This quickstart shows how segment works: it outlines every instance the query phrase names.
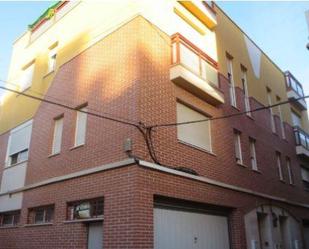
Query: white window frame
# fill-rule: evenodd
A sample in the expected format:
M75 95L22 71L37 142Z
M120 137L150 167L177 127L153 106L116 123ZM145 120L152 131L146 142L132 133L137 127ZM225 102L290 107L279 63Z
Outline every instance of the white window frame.
M20 78L20 81L19 86L20 84L20 89L18 89L22 92L25 91L31 87L32 85L34 73L35 67L35 62L33 62L27 66L26 67L22 69L22 74Z
M280 123L282 138L285 139L286 139L286 135L285 130L283 119L281 107L282 106L278 105L278 111L279 115ZM281 101L280 97L277 96L277 101L279 102Z
M249 138L250 150L250 158L252 170L257 171L258 171L257 161L256 152L256 140L252 138Z
M74 143L74 147L77 147L85 144L86 139L87 127L87 122L88 116L87 118L87 113L83 113L87 111L87 106L85 106L78 109L76 115L75 133ZM84 133L82 135L82 141L78 141L79 136L79 132L83 132L80 129L81 122L80 124L81 117L82 119L85 114L85 124L81 124L85 126L81 128L83 128L84 129ZM81 112L82 111L84 112Z
M270 116L271 128L273 133L276 133L276 126L274 116L273 109L271 108L269 108L270 112ZM267 95L268 105L271 106L272 104L271 94L271 90L267 88Z
M49 49L48 58L48 67L47 74L53 72L55 70L56 66L57 50L57 46L56 44L53 48Z
M241 70L242 72L242 79L244 95L245 109L246 113L247 111L246 115L251 117L251 111L250 113L251 109L250 102L248 91L247 75L247 71L246 70L242 68Z
M53 155L58 154L61 152L62 139L63 127L63 116L57 117L59 118L54 119L54 124L53 137L52 146L52 150L51 154Z
M229 83L230 102L231 105L237 108L236 96L235 87L233 71L233 60L227 56L227 64L228 78L230 82Z
M289 184L292 185L294 184L294 178L291 165L291 161L290 158L287 157L286 160L286 165L288 173L289 180Z
M236 163L239 164L243 165L243 159L241 145L241 132L237 130L234 130L234 134L233 132L234 138L234 143L235 157Z
M280 152L276 152L276 160L278 171L278 173L280 181L284 181L283 173L282 168L281 158L281 154Z
M185 125L177 126L177 139L183 143L202 150L212 153L212 144L211 129L211 125L210 121L207 121L199 123ZM183 132L182 128L186 126L191 126L188 128L193 129L195 129L197 125L201 125L206 122L207 122L207 130L204 131L207 132L208 138L208 143L202 144L204 143L198 143L201 141L195 141L182 136ZM187 109L200 116L197 120L205 119L210 118L203 113L202 113L194 109L187 105L180 102L177 102L176 106L177 122L182 122L185 120L179 120L178 107L182 106ZM192 120L188 120L186 121L190 121Z

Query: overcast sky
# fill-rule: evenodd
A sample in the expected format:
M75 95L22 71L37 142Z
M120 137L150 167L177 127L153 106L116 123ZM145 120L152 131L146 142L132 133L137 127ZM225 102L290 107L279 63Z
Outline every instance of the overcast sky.
M305 47L308 42L308 30L306 24L305 11L309 9L309 2L218 2L219 6L250 36L282 70L290 70L303 85L307 94L309 94L309 51ZM33 22L37 17L41 15L46 8L52 4L52 2L0 2L0 36L1 40L0 53L0 79L7 79L7 75L13 41L23 33L27 29L27 25Z

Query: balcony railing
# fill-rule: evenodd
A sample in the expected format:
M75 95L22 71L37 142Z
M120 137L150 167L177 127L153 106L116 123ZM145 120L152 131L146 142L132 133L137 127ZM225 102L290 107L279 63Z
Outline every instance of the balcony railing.
M295 127L294 128L294 133L296 142L296 146L300 146L305 149L308 153L309 155L309 134L307 133L297 126ZM298 150L299 153L297 154L301 154L301 150Z
M180 64L212 85L218 88L218 81L217 62L215 61L205 53L181 35L176 33L172 38L172 65Z
M299 97L303 97L304 95L303 87L302 86L299 82L290 72L286 72L286 82L288 90L292 90L296 93L297 93Z

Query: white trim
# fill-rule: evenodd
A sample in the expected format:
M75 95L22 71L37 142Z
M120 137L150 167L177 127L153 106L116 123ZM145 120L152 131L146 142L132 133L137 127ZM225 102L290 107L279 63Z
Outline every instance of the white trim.
M159 171L187 178L201 182L224 188L256 196L286 203L293 205L309 208L309 204L302 203L290 201L284 198L266 194L237 186L228 184L218 181L205 177L201 176L197 176L177 170L176 170L162 166L156 164L141 160L139 160L138 163L141 166Z
M55 177L36 183L31 184L21 188L14 190L1 193L0 192L0 196L22 192L28 190L47 185L67 180L73 179L79 177L88 175L111 169L118 168L125 166L127 166L136 163L135 159L129 158L131 159L125 159L125 160L107 164L92 168L80 171L65 175L57 177Z

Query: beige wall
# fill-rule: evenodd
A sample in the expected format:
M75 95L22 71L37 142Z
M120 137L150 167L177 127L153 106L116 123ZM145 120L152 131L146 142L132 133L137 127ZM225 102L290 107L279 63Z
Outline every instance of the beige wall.
M277 103L276 96L280 97L281 101L287 100L285 81L284 74L271 60L269 57L256 47L256 49L260 51L260 74L258 78L254 73L253 65L250 60L249 51L246 45L246 39L250 40L232 20L216 5L218 25L215 29L217 40L218 54L219 68L220 72L227 76L227 69L226 52L233 56L233 68L235 85L242 88L241 83L241 65L247 68L247 73L248 89L249 95L253 97L264 105L268 105L266 91L266 87L270 88L272 92L272 103ZM291 124L291 118L290 105L281 105L283 120ZM307 127L307 116L305 113L302 115L304 127ZM274 108L274 113L278 115L278 109Z

